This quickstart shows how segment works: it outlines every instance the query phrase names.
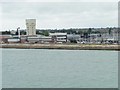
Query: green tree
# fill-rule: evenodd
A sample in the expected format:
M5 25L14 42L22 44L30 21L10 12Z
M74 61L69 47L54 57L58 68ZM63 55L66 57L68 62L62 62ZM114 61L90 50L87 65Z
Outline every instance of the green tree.
M110 27L108 33L109 31L109 36L112 32Z
M22 35L26 35L26 31L20 31L21 36Z
M90 27L87 32L89 34L91 34L92 30Z
M6 35L4 34L10 35L10 31L2 31L2 35Z
M45 31L44 30L43 35L48 36L49 36L49 32L47 31Z

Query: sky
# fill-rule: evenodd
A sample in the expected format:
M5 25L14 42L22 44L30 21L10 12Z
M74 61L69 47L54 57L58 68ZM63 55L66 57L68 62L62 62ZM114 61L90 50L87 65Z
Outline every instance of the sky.
M101 0L92 0L88 2L87 0L79 0L81 1L75 0L55 0L43 0L45 1L39 0L40 1L36 0L2 0L0 4L0 14L1 18L0 23L1 23L0 30L16 30L17 27L21 27L19 28L24 29L26 28L25 21L25 19L36 19L36 28L39 29L54 29L73 28L80 28L99 27L117 27L118 25L118 1L116 0L111 0L104 2Z

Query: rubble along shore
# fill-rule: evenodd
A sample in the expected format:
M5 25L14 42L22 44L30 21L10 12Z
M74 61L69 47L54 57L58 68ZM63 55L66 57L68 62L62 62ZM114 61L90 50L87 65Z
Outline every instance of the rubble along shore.
M84 44L19 44L15 43L17 44L2 44L1 43L0 48L11 48L26 49L60 49L75 50L113 50L120 51L120 45L109 45L103 44L105 45L100 45L86 44L88 45Z

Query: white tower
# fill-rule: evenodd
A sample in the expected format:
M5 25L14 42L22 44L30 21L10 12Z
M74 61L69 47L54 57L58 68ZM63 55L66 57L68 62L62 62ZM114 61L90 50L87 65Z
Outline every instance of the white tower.
M26 19L26 23L27 35L32 35L30 36L35 35L36 35L36 19Z

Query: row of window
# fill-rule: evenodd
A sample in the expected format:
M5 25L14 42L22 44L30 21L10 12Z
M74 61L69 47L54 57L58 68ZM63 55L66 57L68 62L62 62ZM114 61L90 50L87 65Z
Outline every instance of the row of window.
M57 40L66 40L66 38L57 38Z

